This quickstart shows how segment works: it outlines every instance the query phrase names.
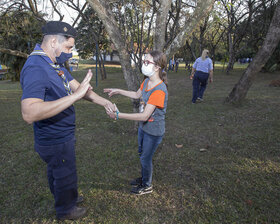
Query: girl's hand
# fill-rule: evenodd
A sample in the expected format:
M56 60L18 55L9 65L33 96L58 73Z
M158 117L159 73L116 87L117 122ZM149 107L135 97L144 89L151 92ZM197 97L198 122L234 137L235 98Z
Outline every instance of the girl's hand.
M110 97L114 95L118 94L118 89L114 88L105 88L104 91L104 93L108 93L109 98Z
M116 105L117 104L112 105L114 106L114 109L112 110L106 110L106 112L109 116L111 118L117 120L117 113L119 113L119 111Z
M116 119L116 112L110 111L106 111L110 118L117 120Z
M117 107L116 104L113 105L115 106L114 111L120 112L119 111Z

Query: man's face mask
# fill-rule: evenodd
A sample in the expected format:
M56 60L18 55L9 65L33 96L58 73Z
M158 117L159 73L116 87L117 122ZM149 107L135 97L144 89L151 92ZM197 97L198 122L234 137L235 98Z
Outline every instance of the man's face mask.
M56 57L56 60L57 64L63 64L64 63L71 58L72 58L72 53L67 53L61 52L60 56Z

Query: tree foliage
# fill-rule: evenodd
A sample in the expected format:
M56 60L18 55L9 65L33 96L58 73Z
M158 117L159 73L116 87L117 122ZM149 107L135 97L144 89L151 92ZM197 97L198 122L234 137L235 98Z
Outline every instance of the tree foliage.
M0 15L0 47L3 48L15 50L28 54L32 51L36 43L41 41L42 37L41 30L42 22L38 21L30 12L24 11L14 11ZM0 52L0 62L8 66L13 74L12 79L15 80L19 80L20 71L27 58L17 56L10 54Z
M82 18L78 24L77 28L77 33L78 33L76 38L75 45L81 57L84 58L93 57L91 56L95 54L96 48L96 42L98 45L100 50L103 51L108 51L111 49L110 46L110 42L106 31L103 24L102 23L99 19L96 14L92 9L93 8L89 7L85 11L82 16Z

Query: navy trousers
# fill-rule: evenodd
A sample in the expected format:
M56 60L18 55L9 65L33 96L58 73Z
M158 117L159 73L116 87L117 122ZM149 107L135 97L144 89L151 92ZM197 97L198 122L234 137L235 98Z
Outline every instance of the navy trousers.
M206 88L208 79L209 77L209 73L205 73L200 71L196 71L194 76L192 86L193 84L193 93L192 102L195 103L198 97L202 99L203 97L204 92Z
M142 184L145 186L151 186L152 184L152 177L153 169L152 158L159 144L161 143L163 136L154 136L149 134L145 132L140 128L138 130L138 151L140 158L141 166L142 180Z
M55 200L55 204L56 214L58 218L70 212L72 208L76 205L78 193L77 192L77 178L76 169L75 146L75 137L73 139L67 142L56 145L46 146L39 145L35 143L35 150L40 156L47 164L47 173L49 186L50 190L53 195Z

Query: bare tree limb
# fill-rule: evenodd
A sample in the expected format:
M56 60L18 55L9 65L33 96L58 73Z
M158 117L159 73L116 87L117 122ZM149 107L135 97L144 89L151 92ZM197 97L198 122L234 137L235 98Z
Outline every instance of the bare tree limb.
M180 47L184 45L187 39L193 32L205 17L209 14L212 9L215 2L215 0L198 0L196 8L191 19L190 23L186 23L183 29L182 30L167 48L166 50L166 54L168 58L176 53Z
M6 49L4 48L0 48L0 52L2 53L9 54L11 55L20 57L25 58L27 59L29 55L25 53L15 50Z
M38 13L37 9L34 5L32 0L28 0L28 3L31 10L35 15ZM36 4L36 1L35 2Z
M50 2L52 6L54 11L59 15L60 19L58 20L62 21L64 17L64 14L63 16L57 8L57 5L52 1L54 0L50 0Z

